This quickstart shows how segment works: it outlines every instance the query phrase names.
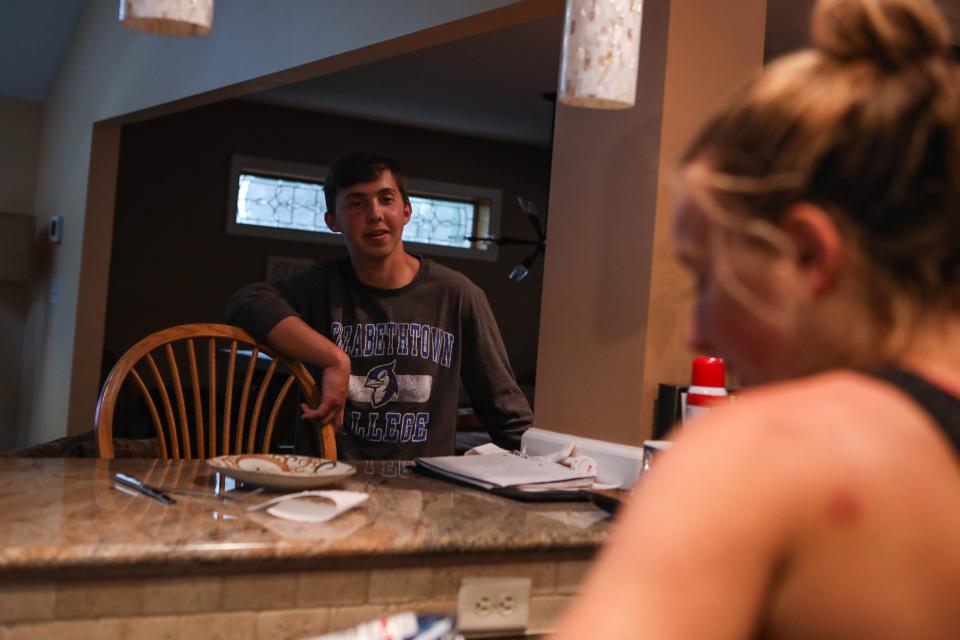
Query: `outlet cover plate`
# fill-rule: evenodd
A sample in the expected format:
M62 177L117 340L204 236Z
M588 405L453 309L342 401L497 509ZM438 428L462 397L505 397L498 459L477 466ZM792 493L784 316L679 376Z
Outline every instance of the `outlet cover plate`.
M525 630L528 625L531 582L531 578L463 578L458 596L457 613L457 621L458 631L467 635L496 631Z

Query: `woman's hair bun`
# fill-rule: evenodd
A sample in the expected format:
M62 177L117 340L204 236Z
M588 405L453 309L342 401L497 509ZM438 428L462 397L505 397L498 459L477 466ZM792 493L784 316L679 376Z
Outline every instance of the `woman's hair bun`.
M814 45L824 53L842 60L870 59L886 67L898 68L924 61L930 58L949 55L951 40L950 29L931 0L819 0L814 10L811 27L811 34Z

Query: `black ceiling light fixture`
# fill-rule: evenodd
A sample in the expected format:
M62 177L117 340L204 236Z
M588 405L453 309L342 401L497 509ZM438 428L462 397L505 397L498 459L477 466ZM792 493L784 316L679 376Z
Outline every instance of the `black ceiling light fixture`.
M536 207L531 200L518 196L517 203L535 232L536 239L523 239L506 236L466 236L465 239L472 242L484 242L494 244L498 246L513 245L525 245L534 247L533 251L510 271L508 278L518 283L529 275L529 270L540 256L545 254L546 242L546 213L542 220ZM557 101L557 91L545 91L540 94L541 99L555 106ZM551 142L555 126L555 107L551 112Z
M529 200L519 197L517 199L520 208L535 231L536 239L524 239L507 236L468 236L464 239L473 242L482 242L491 243L497 246L518 245L534 246L534 250L509 272L508 278L516 282L520 282L529 275L529 270L539 257L545 253L546 239L545 230L535 205Z

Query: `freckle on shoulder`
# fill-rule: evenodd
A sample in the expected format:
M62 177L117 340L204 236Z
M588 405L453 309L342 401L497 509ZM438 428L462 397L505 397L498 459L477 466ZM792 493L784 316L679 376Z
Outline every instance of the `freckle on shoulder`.
M827 497L823 514L826 524L837 527L845 527L853 525L861 519L862 509L862 502L852 490L844 489L834 489Z

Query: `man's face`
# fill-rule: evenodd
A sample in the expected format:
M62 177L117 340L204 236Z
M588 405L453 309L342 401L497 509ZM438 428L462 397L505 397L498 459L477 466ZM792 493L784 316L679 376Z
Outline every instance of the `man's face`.
M343 233L352 259L357 260L378 261L383 260L402 249L401 237L404 225L409 221L411 214L410 204L405 203L392 172L385 170L375 180L356 184L340 189L337 194L335 214L328 212L325 219L330 229Z

